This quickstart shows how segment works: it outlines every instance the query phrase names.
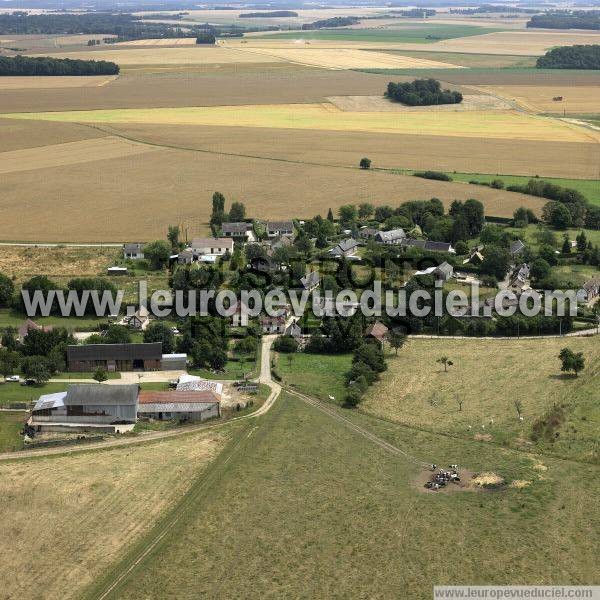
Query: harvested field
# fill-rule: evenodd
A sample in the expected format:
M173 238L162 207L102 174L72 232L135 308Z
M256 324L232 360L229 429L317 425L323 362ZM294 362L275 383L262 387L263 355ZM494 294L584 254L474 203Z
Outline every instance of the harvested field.
M401 54L405 56L443 62L448 62L455 65L472 68L506 68L510 67L514 68L535 67L535 57L500 55L476 54L441 52L398 50L380 50L392 54Z
M153 143L252 156L331 165L356 166L362 156L369 156L373 161L373 166L383 168L430 169L476 173L507 173L533 176L538 175L581 178L596 178L600 154L600 145L591 142L585 143L509 140L440 136L331 131L326 133L307 130L273 129L230 127L224 137L222 128L178 125L111 125L110 131ZM563 159L569 155L569 162Z
M303 47L284 49L265 49L253 47L242 52L247 56L266 56L290 62L331 69L356 69L379 68L417 69L438 68L450 69L459 67L448 63L371 51L369 52L358 49L311 49Z
M227 439L224 433L207 432L149 444L126 448L78 453L67 456L0 464L0 487L5 515L11 516L0 521L0 533L3 541L0 551L0 560L3 572L12 574L3 578L3 597L29 599L44 597L48 599L81 598L82 591L133 542L150 528L161 515L189 489L193 480L221 450Z
M140 46L185 46L196 45L196 38L165 38L161 39L145 39L131 40L122 42L118 42L115 46L133 46L131 47Z
M3 115L8 118L109 124L116 123L145 123L232 126L268 128L309 129L327 131L354 131L471 137L482 137L499 139L580 142L600 140L600 133L579 126L548 118L531 116L514 111L491 111L436 113L434 118L427 110L407 113L355 113L343 112L328 103L322 104L199 107L152 109L136 109L42 113L15 113Z
M145 68L141 67L127 71L110 84L102 87L79 89L41 89L32 94L26 90L3 90L0 96L0 112L25 112L128 108L191 106L255 104L322 102L326 96L341 95L366 95L381 94L389 81L389 76L346 71L332 71L285 63L271 63L262 65L246 64L242 70L236 65L200 65L185 67Z
M62 123L9 120L0 119L0 152L4 152L27 148L40 147L49 145L104 137L106 134L86 126L73 123Z
M600 110L600 86L582 86L559 85L555 86L504 86L484 87L485 90L516 102L528 110L540 113L558 113L563 114L563 110L569 113L587 113L598 114ZM562 101L553 101L553 97L563 97Z
M65 58L87 60L102 60L115 62L120 65L196 65L211 64L256 63L282 62L281 59L265 56L258 56L248 53L235 52L224 47L206 47L197 46L189 47L167 48L163 47L157 48L132 49L126 48L114 50L82 51L60 53L50 52L42 55L57 58Z
M156 151L155 147L133 142L116 137L107 136L102 138L78 141L0 153L0 174L3 174L65 166L88 162L95 162L108 159L123 158L129 156Z
M457 112L479 110L509 110L514 107L513 103L493 96L484 94L474 95L464 94L461 104L436 105L425 107L416 107L407 106L397 102L393 102L382 96L335 96L329 97L326 99L342 111L357 112L431 112Z
M0 223L0 239L31 241L120 241L133 238L142 241L164 237L166 224L180 223L189 228L190 234L206 231L210 213L210 198L215 190L223 192L229 201L240 200L246 204L248 214L258 218L310 217L349 202L358 203L363 201L396 205L406 200L439 197L448 207L454 199L477 198L484 202L488 214L510 216L518 206L525 205L539 213L544 202L537 198L465 184L439 182L381 172L366 172L361 170L221 155L200 152L164 149L124 158L12 173L3 175L3 218ZM53 217L48 219L49 206Z
M94 87L103 86L115 80L117 76L23 76L5 76L0 78L0 91L26 89L24 90L39 89Z

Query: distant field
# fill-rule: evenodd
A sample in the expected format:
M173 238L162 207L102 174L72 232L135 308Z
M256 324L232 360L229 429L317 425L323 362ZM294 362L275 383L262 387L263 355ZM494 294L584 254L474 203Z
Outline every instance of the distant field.
M67 456L0 464L0 491L5 512L11 517L0 522L0 533L3 540L0 555L1 571L13 574L3 579L3 592L6 596L27 599L40 597L36 590L43 590L43 596L48 599L81 598L82 590L131 544L152 527L163 512L179 499L225 445L228 433L207 432L128 448L78 453Z
M160 144L219 152L331 165L355 166L362 156L371 157L374 168L399 169L430 169L471 173L508 173L527 176L540 176L588 179L597 178L600 158L600 144L590 142L582 143L544 141L506 140L463 137L341 131L317 131L294 129L280 129L229 127L224 137L222 127L210 126L128 124L124 125L111 125L110 129L139 140ZM71 125L38 121L13 121L33 128L36 123L64 127ZM571 160L565 161L563 156L569 156Z
M4 76L0 78L0 90L18 90L23 89L27 90L34 89L52 89L90 87L103 86L115 80L116 76L30 76L17 76L13 77L9 76Z
M255 55L257 62L262 55L295 63L331 69L358 69L381 68L420 69L437 68L450 69L458 67L447 62L435 61L419 58L388 54L383 52L366 51L359 49L346 48L338 49L333 48L323 49L315 49L303 47L285 48L253 48L243 53L247 56Z
M531 116L512 111L439 113L434 119L428 111L405 113L351 113L340 111L329 104L304 104L300 105L274 105L223 107L195 107L164 109L136 109L42 113L14 113L1 115L6 118L44 120L65 122L116 123L151 123L256 127L299 129L312 129L330 131L361 131L391 133L405 133L415 135L440 135L521 140L538 140L576 142L600 139L600 134L555 120Z
M130 156L154 151L156 148L147 145L139 144L115 137L108 136L100 138L12 151L0 153L0 174L57 167L61 166L119 158L124 158Z
M513 68L517 68L535 67L536 57L501 55L477 54L443 52L431 52L424 49L423 51L399 50L379 50L387 53L413 57L436 61L445 62L470 68L492 68L496 69L509 67Z
M254 55L234 51L221 47L198 47L189 47L167 48L163 47L138 49L136 48L116 50L81 51L64 53L48 52L46 55L56 58L65 58L87 60L102 60L115 62L120 65L191 65L272 62L280 62L279 59L263 56L258 58Z
M131 40L122 42L118 42L115 46L133 46L131 47L140 46L191 46L196 45L196 38L192 37L188 38L174 38L152 39L145 39Z
M462 38L468 36L474 36L490 32L490 29L476 26L441 24L417 24L406 22L399 25L397 29L354 29L346 28L285 32L265 35L264 39L320 40L386 43L417 43L426 44L445 39ZM261 36L253 36L252 40L261 39Z
M567 113L590 113L595 114L600 111L600 86L572 86L565 84L561 86L506 86L484 87L485 90L505 98L515 100L523 107L534 112L563 114L563 110ZM563 97L562 101L553 101L553 97Z
M490 436L489 441L533 449L529 437L533 423L556 403L566 402L570 407L567 426L561 428L560 437L546 449L566 456L600 463L600 446L593 442L593 433L600 425L600 406L595 402L597 377L600 371L600 345L597 338L557 338L538 340L410 340L397 356L388 358L389 369L368 394L360 409L405 425L470 438L480 435ZM558 353L564 347L583 352L586 359L586 370L577 378L561 374ZM446 355L455 364L446 371L435 360ZM519 422L513 400L521 399L524 422ZM509 391L516 380L526 393L516 395ZM460 412L456 397L464 402ZM523 358L535 356L535 363ZM571 424L578 431L576 436Z

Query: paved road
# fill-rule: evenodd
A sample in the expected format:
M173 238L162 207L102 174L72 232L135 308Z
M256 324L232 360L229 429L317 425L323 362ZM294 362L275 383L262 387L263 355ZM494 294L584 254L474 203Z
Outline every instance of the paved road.
M261 372L256 381L266 384L272 389L268 398L257 410L252 413L233 418L227 421L208 424L193 425L171 430L145 433L136 437L112 439L96 443L92 443L69 447L59 447L0 454L0 461L15 460L33 457L65 454L84 451L119 447L143 443L160 439L170 438L211 429L223 427L233 422L260 417L269 411L277 399L281 391L281 386L272 380L270 369L270 357L271 347L276 336L263 336L261 350ZM64 380L72 383L77 380ZM118 383L122 380L109 380Z

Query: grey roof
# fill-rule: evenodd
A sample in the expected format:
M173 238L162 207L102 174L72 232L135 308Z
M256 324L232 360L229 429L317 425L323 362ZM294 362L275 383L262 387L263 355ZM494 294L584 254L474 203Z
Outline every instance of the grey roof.
M385 242L392 242L400 240L406 237L406 234L402 228L397 228L399 229L395 229L388 231L379 231L375 236L378 241Z
M230 223L223 223L221 227L223 233L229 233L239 235L244 235L248 231L252 229L252 224L244 222L232 222Z
M267 223L267 229L270 231L279 231L283 230L287 231L289 230L293 231L294 228L293 221L272 221Z
M444 242L430 241L426 241L424 248L426 250L436 252L452 252L452 247L451 243Z
M589 280L583 284L582 288L587 291L590 292L600 289L600 279L592 278L594 279Z
M132 343L120 344L102 344L70 345L67 349L67 361L113 360L160 360L162 357L162 342L156 342L154 343L144 343L136 344Z
M301 282L304 288L308 289L315 286L319 284L320 279L319 275L317 271L312 271L305 276L306 277L301 278Z
M439 272L443 273L447 275L452 275L454 271L454 268L447 262L443 262L437 267L436 271Z
M201 248L224 247L233 249L234 243L231 238L193 238L190 244L190 248Z
M358 242L352 238L340 241L332 250L332 253L337 254L342 254L355 248L358 246Z
M126 243L123 247L123 251L126 253L138 253L143 252L144 244L142 243Z
M78 384L73 384L68 387L67 394L64 400L65 406L106 405L137 405L139 386L134 384L128 385Z
M424 248L426 244L426 240L419 240L411 238L406 238L401 241L401 245L411 247Z
M301 337L302 333L301 327L295 322L293 322L284 330L284 335L294 337Z
M362 228L359 232L360 237L367 238L373 237L378 233L378 229L366 227Z
M510 252L511 254L515 254L521 252L524 248L525 247L524 243L520 240L516 240L510 243Z
M57 408L64 406L64 400L67 394L67 391L55 393L42 395L37 400L33 409L34 411L46 409Z

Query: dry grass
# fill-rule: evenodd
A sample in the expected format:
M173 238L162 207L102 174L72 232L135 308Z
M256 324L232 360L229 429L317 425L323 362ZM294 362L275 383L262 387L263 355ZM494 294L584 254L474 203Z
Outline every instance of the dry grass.
M53 89L91 87L103 86L115 80L117 76L46 76L13 76L0 77L0 90L10 90Z
M432 114L426 110L407 113L386 113L380 112L352 113L341 111L329 103L320 104L198 107L147 109L135 109L38 113L18 113L4 114L6 118L111 124L116 123L148 123L206 125L269 128L308 129L327 131L356 131L421 135L436 135L503 139L577 142L600 141L600 134L578 126L547 118L531 116L514 111L482 111L443 113Z
M126 157L156 151L155 147L137 143L113 136L108 136L101 138L57 144L35 148L23 149L0 153L0 174L4 174L25 171L43 169L96 161Z
M222 448L226 440L223 434L209 432L142 446L0 465L0 483L4 517L0 522L0 531L3 541L0 551L0 562L3 572L12 574L3 578L2 597L7 598L79 598L83 589L124 551L128 545L149 529L165 509L178 500L189 487L192 480Z
M129 46L133 47L140 46L188 46L196 44L196 38L164 38L162 39L145 39L131 40L114 44L117 46Z
M525 85L485 87L484 89L503 97L517 102L526 109L538 113L549 112L562 114L564 110L568 113L590 113L597 114L600 110L600 87L594 86L571 86L565 84L561 86L529 86ZM559 102L553 101L553 97L562 96L563 100Z
M396 205L410 199L438 197L448 206L455 199L477 198L484 202L488 214L510 216L519 205L526 205L537 211L541 210L542 200L508 192L464 184L439 182L378 172L232 156L215 155L200 152L165 149L128 157L3 175L3 218L0 222L0 239L8 240L106 242L136 239L141 241L164 237L167 225L181 223L188 227L190 235L206 230L210 212L210 198L215 190L223 192L229 201L240 200L246 204L248 214L256 218L310 217L349 202L359 203L364 201ZM356 155L357 164L362 155Z
M56 281L64 282L75 277L92 277L106 274L106 269L114 260L116 256L122 256L120 249L95 247L91 248L51 247L52 248L34 247L2 246L0 250L0 272L10 277L14 277L17 285L35 275L43 274Z
M434 340L414 339L395 357L390 357L389 370L373 388L362 407L365 411L415 427L469 437L486 436L489 441L517 443L518 438L528 438L534 421L555 404L566 401L581 405L592 429L597 426L589 404L594 394L594 380L600 366L600 345L597 338L555 338L534 340L517 339L511 340L454 339ZM558 353L564 347L583 352L586 359L586 369L577 379L561 374ZM455 364L446 371L435 360L446 355ZM514 402L518 398L522 403L523 422L519 421ZM564 431L561 450L567 453L572 451ZM585 424L578 422L574 426L582 431ZM585 434L580 430L580 438L585 440ZM463 402L461 411L457 399ZM535 357L534 362L526 357Z
M407 57L379 52L366 51L352 48L311 49L301 46L281 49L267 49L254 47L250 50L244 47L244 54L248 56L267 56L295 63L331 69L356 69L379 68L400 69L421 68L425 69L432 68L460 68L452 64L413 57Z
M308 130L270 129L230 127L224 137L222 127L195 127L180 125L130 125L112 126L111 129L154 143L188 147L237 154L311 162L328 165L355 166L362 156L371 157L374 167L387 168L433 169L437 170L480 173L507 173L531 176L540 175L570 178L597 178L600 147L597 143L571 143L547 141L489 140L482 138L349 132L317 132ZM564 156L570 156L570 161L564 161Z
M88 60L102 60L115 62L120 65L192 65L213 64L258 63L281 62L281 59L265 56L259 56L238 52L222 47L196 47L157 48L87 51L60 53L49 52L44 55L56 58L64 58Z

